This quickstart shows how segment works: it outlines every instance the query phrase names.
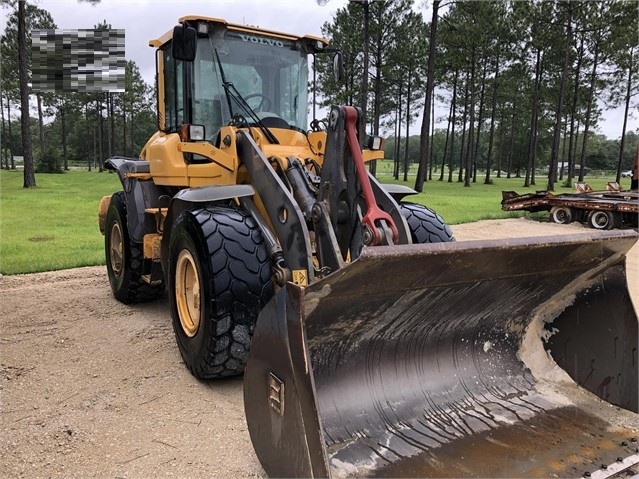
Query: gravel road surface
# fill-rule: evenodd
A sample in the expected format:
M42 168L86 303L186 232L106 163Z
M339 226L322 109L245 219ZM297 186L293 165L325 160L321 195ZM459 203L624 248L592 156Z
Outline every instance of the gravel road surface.
M166 299L144 305L124 306L112 297L104 267L89 267L55 272L0 277L0 476L25 478L46 477L108 478L189 477L266 477L253 451L244 416L241 378L219 381L198 381L192 377L182 363L174 338ZM520 219L484 221L452 227L457 240L553 235L586 231L581 225L559 225ZM636 306L638 302L639 247L635 246L629 256L629 280Z

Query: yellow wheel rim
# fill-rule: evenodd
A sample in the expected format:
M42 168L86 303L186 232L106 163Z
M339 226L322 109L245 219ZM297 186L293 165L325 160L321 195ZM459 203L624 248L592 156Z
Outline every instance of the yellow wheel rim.
M110 250L109 252L111 269L115 275L119 277L122 273L123 269L123 245L122 232L119 224L116 220L112 225L110 233Z
M177 306L177 310L181 325L184 332L188 337L192 337L197 333L200 322L200 282L195 261L190 251L183 249L179 255L177 261L175 276L175 291Z

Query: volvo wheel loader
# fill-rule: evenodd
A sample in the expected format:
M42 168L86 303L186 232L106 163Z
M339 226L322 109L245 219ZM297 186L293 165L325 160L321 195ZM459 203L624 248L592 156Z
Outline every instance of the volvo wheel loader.
M634 231L596 231L550 238L456 242L444 221L430 209L404 200L410 188L381 185L366 169L365 162L382 156L380 138L359 138L360 110L347 106L333 106L327 119L308 124L308 57L332 54L324 38L286 34L199 16L185 16L174 29L149 44L156 49L158 130L136 158L111 157L105 164L121 177L122 190L101 201L99 226L104 234L108 277L115 297L126 304L150 300L167 293L176 340L185 365L197 378L218 378L243 373L246 419L254 448L267 474L277 477L407 476L412 477L605 477L637 472L639 449L637 315L628 293L624 256L638 238ZM340 53L334 53L337 78L341 68Z

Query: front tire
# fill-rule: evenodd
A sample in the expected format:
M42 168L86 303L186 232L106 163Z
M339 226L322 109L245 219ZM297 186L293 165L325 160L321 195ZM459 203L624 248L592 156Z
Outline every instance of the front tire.
M164 283L150 285L142 280L143 258L143 248L142 244L132 241L128 233L126 203L124 192L117 192L112 195L108 209L105 224L105 252L107 269L109 280L114 297L125 304L129 304L157 299L164 291Z
M273 295L272 271L266 247L258 227L252 217L237 207L210 206L183 211L175 222L169 245L169 291L171 314L178 347L185 364L196 378L220 378L243 373L255 324L259 313Z
M455 241L452 231L440 216L433 210L423 205L419 204L404 202L399 203L400 209L408 224L411 236L411 239L414 244L420 244Z
M574 218L573 213L571 209L572 208L555 206L551 208L550 213L551 220L555 223L562 224L568 224L572 222Z

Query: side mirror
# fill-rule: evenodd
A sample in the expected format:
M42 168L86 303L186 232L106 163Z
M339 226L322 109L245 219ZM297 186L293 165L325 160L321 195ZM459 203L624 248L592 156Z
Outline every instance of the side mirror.
M337 51L333 58L333 62L334 78L336 83L340 83L344 76L344 68L343 55L341 51Z
M176 25L173 30L171 55L175 59L191 62L195 59L197 44L197 32L194 28L181 25Z

